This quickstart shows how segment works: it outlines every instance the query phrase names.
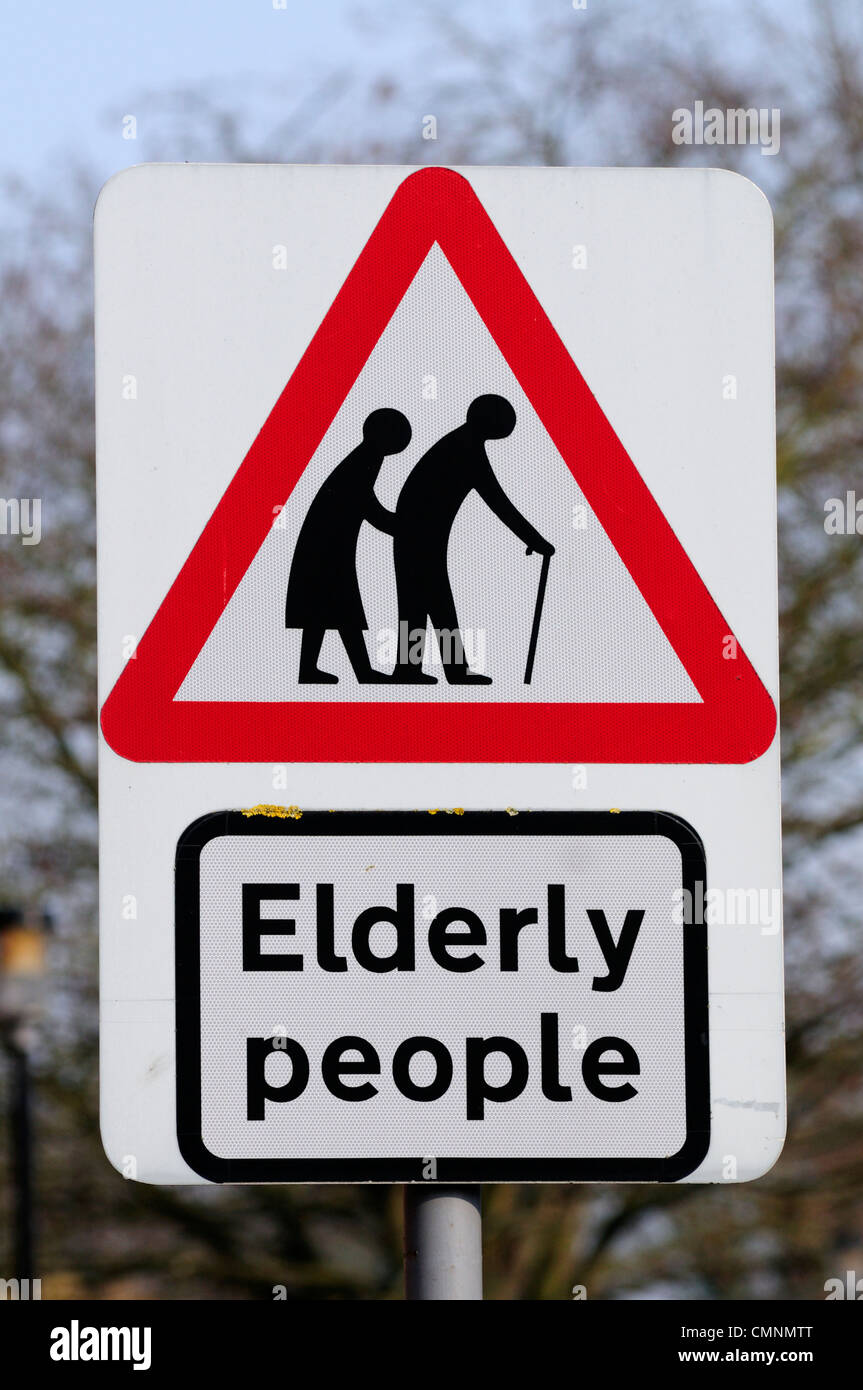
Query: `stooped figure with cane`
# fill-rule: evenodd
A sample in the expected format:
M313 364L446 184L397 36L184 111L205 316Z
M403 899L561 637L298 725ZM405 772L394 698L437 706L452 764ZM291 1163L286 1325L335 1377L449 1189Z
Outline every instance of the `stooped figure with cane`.
M508 498L492 469L485 447L488 440L509 437L516 424L516 411L507 399L496 394L477 396L468 409L464 423L441 438L419 460L404 483L396 505L394 532L394 555L399 612L397 665L390 679L396 684L430 684L437 678L422 671L428 620L437 632L450 634L451 640L440 650L446 680L452 685L491 684L491 677L472 671L467 663L448 571L447 555L450 536L457 514L471 491L476 490L496 516L526 545L528 555L536 550L543 558L539 592L529 646L525 683L530 684L550 559L555 547L544 539Z

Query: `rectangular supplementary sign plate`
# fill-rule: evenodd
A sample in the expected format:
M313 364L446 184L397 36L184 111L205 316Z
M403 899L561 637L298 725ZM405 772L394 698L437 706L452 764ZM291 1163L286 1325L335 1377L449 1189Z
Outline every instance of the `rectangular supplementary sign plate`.
M230 811L201 817L180 838L176 860L177 1074L178 1139L184 1159L198 1175L213 1181L386 1181L677 1180L690 1174L704 1159L710 1135L706 926L685 922L679 905L705 878L704 850L696 832L679 817L657 812L311 812L293 820Z

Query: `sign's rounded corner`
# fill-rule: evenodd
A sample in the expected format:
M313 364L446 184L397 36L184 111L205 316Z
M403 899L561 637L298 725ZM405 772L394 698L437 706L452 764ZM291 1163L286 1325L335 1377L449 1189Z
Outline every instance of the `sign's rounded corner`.
M706 1157L710 1146L711 1136L709 1119L705 1127L689 1128L681 1148L677 1152L664 1161L659 1182L681 1182L691 1177L701 1165Z
M187 825L178 838L176 855L178 861L191 857L198 858L203 850L209 842L230 832L230 823L231 811L206 812Z
M752 762L764 756L772 747L779 733L779 719L776 703L765 688L764 693L765 700L762 717L756 728L758 735L753 749L749 750L746 757L741 760L747 762Z
M783 1153L787 1136L787 1129L784 1122L781 1133L765 1145L765 1152L761 1159L753 1165L753 1169L738 1180L742 1183L748 1183L757 1181L768 1175L774 1168L779 1161Z
M654 833L670 840L684 855L696 854L701 864L706 863L706 853L703 840L692 824L679 814L667 811L656 811L650 814Z
M201 1135L194 1132L184 1132L178 1128L177 1135L178 1147L183 1160L196 1175L207 1182L221 1184L231 1180L232 1161L213 1154L206 1146Z
M127 738L127 727L121 719L115 717L112 697L110 694L103 705L99 715L99 728L106 743L112 752L128 761L139 763L149 761L133 749Z

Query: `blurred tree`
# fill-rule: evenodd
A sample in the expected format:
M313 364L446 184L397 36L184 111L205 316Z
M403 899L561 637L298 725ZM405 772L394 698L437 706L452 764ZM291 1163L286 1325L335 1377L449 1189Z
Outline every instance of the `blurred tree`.
M248 111L243 93L198 91L145 102L153 141L148 157L426 162L722 164L748 173L768 189L776 212L783 748L786 785L789 1140L773 1173L749 1187L495 1187L485 1197L487 1297L566 1299L577 1283L592 1297L820 1298L825 1278L863 1265L863 977L858 946L863 804L863 642L861 537L825 532L825 503L863 485L863 22L856 4L814 2L778 23L757 12L728 32L728 7L696 24L689 6L664 6L661 24L641 6L568 12L546 3L497 12L493 31L471 7L425 9L426 28L408 32L416 81L380 73L363 86L344 73L299 95L257 90ZM3 716L0 875L4 897L56 900L61 911L51 1023L42 1051L40 1208L45 1296L267 1297L281 1284L289 1297L398 1297L400 1286L400 1194L387 1188L150 1188L123 1182L99 1149L96 1097L94 547L89 211L96 191L84 174L43 198L10 188L18 228L0 262L0 493L43 500L43 541L37 547L0 537L0 710ZM782 147L774 158L745 147L687 148L671 142L672 111L699 98L709 107L780 107ZM417 21L395 12L366 21L369 28ZM437 115L438 141L422 140L423 117ZM280 108L263 134L268 99Z

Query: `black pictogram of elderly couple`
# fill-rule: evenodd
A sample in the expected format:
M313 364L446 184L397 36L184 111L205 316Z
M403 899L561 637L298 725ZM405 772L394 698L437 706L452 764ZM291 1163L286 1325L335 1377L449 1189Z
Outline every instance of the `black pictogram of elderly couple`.
M448 545L455 518L472 489L526 546L528 555L535 550L544 558L525 681L529 684L550 556L555 551L509 500L494 473L485 449L486 441L511 435L517 416L510 402L498 395L481 395L470 405L464 423L441 438L418 460L402 487L394 513L386 510L373 491L384 457L403 451L411 441L411 423L397 409L375 409L365 420L362 441L332 470L313 499L298 535L289 578L285 614L285 627L302 630L299 676L300 684L334 684L339 679L317 665L326 631L337 630L359 683L434 684L437 678L423 671L427 624L455 639L441 646L442 667L450 685L489 684L491 677L472 671L467 664L448 569ZM372 668L364 636L368 628L357 576L356 553L361 526L364 521L392 536L401 635L408 635L408 644L400 640L395 668L391 675Z

